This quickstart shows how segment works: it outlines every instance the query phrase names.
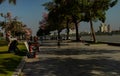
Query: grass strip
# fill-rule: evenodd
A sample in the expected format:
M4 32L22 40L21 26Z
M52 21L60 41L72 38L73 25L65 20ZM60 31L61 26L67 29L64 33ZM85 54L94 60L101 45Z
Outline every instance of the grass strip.
M6 46L4 42L4 45L2 45L3 43L2 44L0 40L0 76L11 76L17 67L24 55L25 57L26 53L26 49L23 43L22 45L21 42L18 46L18 47L20 51L20 53L16 55L17 54L12 53L8 53L7 50L8 50L8 46L7 45Z

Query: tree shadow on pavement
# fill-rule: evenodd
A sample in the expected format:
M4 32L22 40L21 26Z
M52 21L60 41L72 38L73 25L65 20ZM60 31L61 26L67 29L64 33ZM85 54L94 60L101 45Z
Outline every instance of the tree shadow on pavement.
M25 66L23 71L25 75L26 76L120 76L120 61L118 61L110 59L103 57L100 58L98 57L94 58L84 59L80 59L64 58L46 58L46 59L44 58L39 61L33 62L27 62ZM30 68L27 68L28 67Z
M88 55L99 54L112 53L112 54L115 53L120 53L120 50L103 50L89 49L78 49L80 48L74 49L69 48L71 49L55 49L51 48L53 49L48 48L48 51L42 51L41 49L40 54L46 54L59 55L79 55L84 54Z

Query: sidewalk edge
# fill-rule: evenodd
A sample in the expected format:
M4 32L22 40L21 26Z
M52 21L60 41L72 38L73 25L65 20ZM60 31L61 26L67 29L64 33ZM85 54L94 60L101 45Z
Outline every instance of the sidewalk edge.
M26 56L24 56L19 64L13 73L13 75L11 76L19 76L20 75L25 64Z

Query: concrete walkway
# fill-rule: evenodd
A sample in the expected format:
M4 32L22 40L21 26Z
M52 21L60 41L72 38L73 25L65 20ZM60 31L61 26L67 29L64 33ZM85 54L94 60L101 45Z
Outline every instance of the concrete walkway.
M22 71L22 76L120 76L120 47L113 46L109 46L105 44L89 45L88 45L85 43L72 43L62 44L62 46L58 48L58 47L51 43L45 43L44 46L41 46L41 50L38 54L36 58L27 58L25 62L26 62L24 67Z

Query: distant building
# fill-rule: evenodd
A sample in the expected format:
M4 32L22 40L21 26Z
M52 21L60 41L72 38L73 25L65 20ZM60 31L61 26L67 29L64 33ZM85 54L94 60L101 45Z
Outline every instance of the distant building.
M69 34L75 34L76 32L76 30L74 29L69 29ZM63 29L61 33L62 34L67 34L67 29Z
M108 25L108 32L111 32L111 27L112 26Z
M103 33L107 32L111 32L111 28L110 25L106 25L105 23L101 23L100 27L99 28L100 33L101 32L105 32Z
M70 34L75 34L76 33L76 29L70 29L70 33L69 31Z

